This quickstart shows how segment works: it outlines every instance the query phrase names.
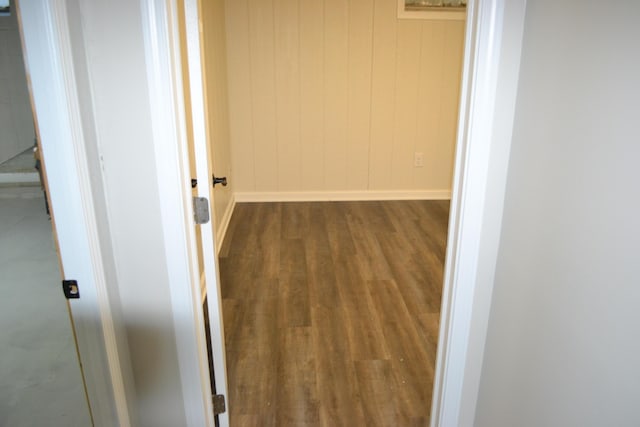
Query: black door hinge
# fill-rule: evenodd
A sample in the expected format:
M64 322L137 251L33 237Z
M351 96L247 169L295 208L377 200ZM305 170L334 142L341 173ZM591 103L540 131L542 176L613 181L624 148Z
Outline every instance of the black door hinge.
M64 294L67 299L76 299L80 298L80 295L78 285L76 280L63 280L62 285Z
M226 412L225 396L223 395L212 395L212 398L214 415L222 414L222 413Z

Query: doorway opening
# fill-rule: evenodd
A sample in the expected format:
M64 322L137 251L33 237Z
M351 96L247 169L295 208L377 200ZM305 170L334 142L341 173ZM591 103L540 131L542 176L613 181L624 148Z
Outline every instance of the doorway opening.
M246 328L263 317L273 320L284 315L292 328L306 328L313 317L325 318L311 307L324 305L310 299L308 266L316 262L303 257L311 235L329 244L323 248L325 264L332 263L334 305L344 318L340 328L344 336L355 337L344 345L357 355L348 371L352 379L357 377L355 365L360 364L364 379L369 371L384 373L400 391L407 380L417 392L398 406L404 405L405 420L428 422L435 359L448 216L448 201L415 201L410 199L448 199L453 165L465 22L397 20L397 2L360 2L346 7L346 2L319 2L312 6L295 1L249 5L248 2L211 2L209 14L201 4L206 106L213 172L229 175L230 189L214 190L214 220L219 251L232 417L239 399L249 402L236 416L261 417L251 411L258 406L270 405L272 379L257 381L251 369L259 369L262 376L271 372L258 357L252 368L246 358L258 356L241 345L258 338L255 331ZM376 335L383 336L384 325L398 324L399 318L382 318L383 306L373 301L387 301L371 290L372 282L388 283L380 288L400 296L396 306L405 307L399 316L422 342L417 363L431 364L431 372L428 369L415 375L391 373L391 337L370 346L371 355L357 348L357 340L373 343ZM238 301L267 301L282 290L298 315L256 306L257 312L249 310ZM316 387L309 400L312 419L321 412L317 384L309 386L309 372L291 372L307 382L298 391ZM363 389L375 394L375 386L388 391L390 382L374 375L364 380L362 388L350 386L353 394L360 396ZM279 337L270 346L308 340L315 333L298 329L286 338ZM397 343L396 364L413 357L402 357L410 340ZM267 337L282 325L274 323L264 332ZM291 364L317 364L308 359L290 360ZM235 379L233 371L245 376L246 384ZM241 337L233 355L232 337ZM374 141L350 147L350 141ZM428 268L410 267L409 264L429 264ZM431 384L411 383L419 377ZM360 293L348 287L363 284ZM367 409L357 400L361 416ZM281 363L287 351L274 358ZM447 61L448 73L438 60ZM407 309L423 304L415 313ZM398 233L378 239L378 234ZM259 388L248 392L251 383ZM337 243L340 235L347 243Z

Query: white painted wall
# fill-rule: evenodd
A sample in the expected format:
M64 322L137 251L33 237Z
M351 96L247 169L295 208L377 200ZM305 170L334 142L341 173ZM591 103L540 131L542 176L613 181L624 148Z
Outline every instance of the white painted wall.
M229 103L233 173L238 197L245 193L429 190L450 190L452 173L464 30L464 21L435 21L397 20L397 0L334 0L312 1L284 0L226 0L227 41L229 60ZM424 168L414 168L414 152L424 152Z
M0 16L0 163L11 158L34 145L35 136L31 106L27 86L20 36L15 10L13 10L10 16Z
M640 147L637 131L640 93L640 57L638 53L640 3L631 0L601 4L575 1L528 1L519 86L501 239L483 370L475 420L475 426L639 426L638 400L640 379L640 263L638 257L640 196L638 192Z
M68 26L69 43L73 62L73 73L79 117L83 134L78 137L83 141L92 196L93 209L98 237L100 254L105 281L109 289L108 295L111 320L114 331L113 335L105 334L108 338L114 335L118 351L117 364L121 372L118 384L114 384L114 392L125 394L121 398L126 399L128 418L134 426L137 422L137 410L134 405L135 393L132 379L132 369L127 338L126 322L123 316L120 290L115 285L118 277L112 243L105 186L103 179L100 155L99 139L97 131L89 64L87 60L84 25L80 4L82 0L66 0L66 22ZM78 319L74 318L78 341L86 340L79 333ZM50 141L54 151L59 145L54 141ZM94 333L90 328L85 334ZM46 157L44 166L48 165Z
M102 225L108 224L108 235L102 236L113 255L113 275L109 286L118 286L122 312L122 326L126 331L133 377L132 410L141 426L176 426L187 425L178 358L170 291L171 280L167 267L165 244L160 207L160 199L154 157L154 136L152 131L150 99L144 46L142 8L141 2L124 1L69 0L70 17L81 24L83 46L75 46L75 60L85 63L77 66L78 78L84 91L82 102L84 124L92 119L92 129L87 129L88 156L100 159L94 169L96 189L100 180L105 203L98 201L96 206L106 208L107 216ZM175 204L178 210L182 201L177 200Z

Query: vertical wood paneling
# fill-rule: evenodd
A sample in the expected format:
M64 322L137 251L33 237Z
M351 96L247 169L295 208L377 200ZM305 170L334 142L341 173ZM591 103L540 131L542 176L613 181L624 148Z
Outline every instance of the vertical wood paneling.
M212 171L217 176L228 176L231 184L225 187L218 187L215 192L213 217L219 227L230 202L234 181L231 175L231 163L228 98L227 60L224 6L224 0L210 0L201 4L202 22L208 23L202 27L205 99L207 114L207 133L211 158Z
M342 190L346 188L347 166L347 122L348 100L348 31L349 9L348 0L325 0L324 41L324 131L325 138L324 145L325 150L324 155L325 173L324 180L326 190Z
M226 0L230 114L234 175L238 191L446 190L450 189L464 31L464 23L455 21L397 20L396 0ZM414 152L424 152L424 168L414 168Z
M442 88L443 92L442 113L440 124L440 137L434 148L435 156L441 164L432 182L442 188L449 188L451 184L455 149L456 129L459 104L459 96L464 38L464 27L462 22L450 22L446 27L443 40L444 48L442 61L445 72L442 73Z
M234 184L234 189L242 191L255 191L255 160L253 142L253 131L251 83L251 66L249 46L248 10L247 0L227 0L225 4L228 76L229 121L232 150L232 165Z
M275 52L276 105L278 156L278 190L283 191L289 191L300 190L302 162L300 143L300 96L299 19L298 0L274 0Z
M411 188L413 183L414 155L416 132L416 115L418 96L417 86L419 81L420 45L422 21L412 20L402 20L398 26L397 36L396 69L403 72L396 72L395 111L393 129L393 145L391 161L391 178L394 188Z
M395 16L397 4L395 0L376 0L374 14L373 63L372 72L370 162L369 169L369 189L389 189L394 187L391 178L391 164L394 135L393 136L395 109L396 59L396 44L397 20Z
M278 191L278 151L276 121L274 46L274 18L273 2L269 0L249 0L248 4L249 20L249 34L252 102L253 120L253 133L255 164L255 190L260 191Z
M430 184L438 174L438 170L444 168L436 155L438 142L441 114L443 77L444 71L441 65L444 54L444 21L428 21L423 24L420 60L420 69L418 85L418 104L416 118L416 152L424 153L424 168L414 168L413 188L420 188Z
M301 188L312 191L324 190L324 99L323 95L324 79L324 3L320 1L300 1L300 113L301 166L302 170Z
M349 4L349 33L348 92L347 169L347 181L346 190L366 190L368 186L369 152L371 93L372 49L373 37L373 0L351 0Z

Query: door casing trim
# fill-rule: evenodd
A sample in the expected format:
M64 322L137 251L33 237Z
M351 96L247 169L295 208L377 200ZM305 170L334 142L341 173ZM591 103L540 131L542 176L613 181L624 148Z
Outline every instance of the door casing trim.
M517 82L525 0L469 0L468 17L458 133L441 322L431 420L431 426L472 425L475 412L490 306L499 237ZM153 121L155 140L154 160L158 166L158 190L164 196L161 215L168 248L174 248L166 266L172 273L172 303L174 322L185 334L184 341L177 342L185 409L189 416L189 425L211 425L210 393L208 369L203 369L207 347L202 345L204 322L198 314L199 288L194 237L191 232L189 174L183 112L184 100L181 91L180 61L176 17L177 0L154 1L142 0L145 44L150 90L157 90ZM68 167L80 184L88 166L79 139L69 137L80 128L65 119L72 116L67 96L75 90L71 65L59 45L63 22L58 20L66 7L64 0L48 2L23 2L22 8L38 16L42 29L34 29L34 21L27 25L26 52L28 61L47 60L49 77L32 74L35 103L40 122L65 118L55 131L57 137L69 139L68 147L61 151L66 157L50 155L49 167L57 162ZM91 259L87 264L97 269L84 274L93 285L83 285L83 298L88 286L94 286L95 298L85 309L87 315L98 316L104 326L114 321L106 287L99 282L101 254L96 250L97 228L90 220L95 208L89 187L80 185L72 190L52 185L52 192L78 194L80 222L75 224L77 235L84 239ZM118 345L117 330L105 326L95 358L84 366L87 378L106 373L114 386L104 392L100 399L115 408L112 425L128 425L129 408L123 384L131 379L116 359L122 350ZM55 90L57 113L42 100L51 96L51 90ZM62 239L61 252L72 246ZM184 0L194 8L198 0ZM181 230L168 229L171 223ZM48 89L42 82L52 83Z

